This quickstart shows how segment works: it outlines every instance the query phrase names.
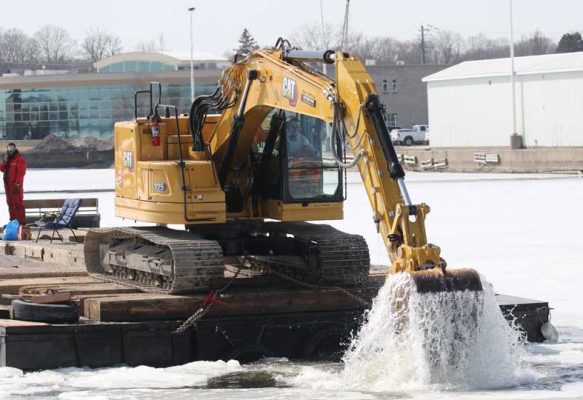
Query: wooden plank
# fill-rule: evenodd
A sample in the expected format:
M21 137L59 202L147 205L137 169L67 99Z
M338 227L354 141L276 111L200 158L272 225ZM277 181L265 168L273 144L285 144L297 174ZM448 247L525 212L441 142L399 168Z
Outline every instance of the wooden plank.
M36 285L65 284L70 283L72 284L95 283L101 282L91 277L85 276L83 277L63 277L41 278L19 279L12 279L0 280L0 294L18 294L21 287Z
M34 259L39 261L43 259L44 251L44 245L41 243L37 243L33 241L19 241L4 245L4 254L24 258Z
M87 277L88 275L86 271L82 270L73 270L69 271L65 270L49 271L40 270L37 268L33 270L14 270L0 269L0 281L7 279L31 279L66 277Z
M34 241L16 241L4 244L4 246L0 246L0 254L15 256L27 259L41 260L47 262L85 270L84 253L83 244L61 242L57 239L51 244L45 240L40 240L38 243ZM70 235L71 232L61 231L61 235L64 235L66 241ZM44 234L51 234L51 230L43 230Z
M73 284L69 285L65 284L59 285L33 285L21 287L19 291L20 295L34 296L43 295L49 293L56 293L65 292L69 293L73 296L87 294L117 294L136 293L140 291L137 289L113 283L99 282L90 282L92 283L78 284Z
M49 324L38 322L33 322L16 320L8 319L0 319L0 326L1 328L12 327L16 327L37 326L46 326Z
M88 300L93 299L97 299L106 298L113 299L122 297L126 299L130 296L136 299L142 298L149 295L142 293L136 293L132 295L128 294L90 294L76 295L72 297L72 301L76 303L79 307L80 312L81 316L89 318L90 313L89 310L89 304Z
M48 304L65 302L71 300L71 294L68 292L61 292L57 293L43 295L35 296L32 297L32 303L43 304Z
M85 268L83 245L77 244L65 244L67 245L55 246L46 246L44 252L43 260L63 265L73 266L81 268Z
M218 302L207 315L240 315L339 310L365 309L365 305L340 290L303 290L267 291L250 291L232 292L220 298ZM86 300L87 317L93 320L106 321L136 321L182 319L189 317L203 304L206 294L187 296L172 296L149 294L145 294L142 298L129 298L121 295L115 298L95 298ZM373 287L357 295L369 301L376 295L378 287Z

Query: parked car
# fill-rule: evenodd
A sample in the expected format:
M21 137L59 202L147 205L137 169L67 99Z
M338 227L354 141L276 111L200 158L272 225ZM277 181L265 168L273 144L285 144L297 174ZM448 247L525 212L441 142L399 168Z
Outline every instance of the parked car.
M395 129L390 132L391 139L395 144L402 145L410 146L414 144L429 144L429 129L428 125L413 125L412 129Z

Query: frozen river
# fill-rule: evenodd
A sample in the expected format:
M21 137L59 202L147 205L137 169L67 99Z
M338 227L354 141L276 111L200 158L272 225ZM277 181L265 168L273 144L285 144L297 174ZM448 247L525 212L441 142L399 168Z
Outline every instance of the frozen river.
M89 398L117 399L184 398L216 399L220 398L257 399L286 398L337 399L440 398L476 398L480 397L544 399L565 398L583 398L583 295L581 273L583 269L583 213L576 204L583 204L583 179L573 176L541 175L453 174L411 173L406 177L413 202L425 202L433 208L427 219L428 240L440 246L450 267L471 267L477 269L493 285L496 292L548 301L553 308L552 320L562 334L559 343L527 345L522 360L525 379L514 381L514 387L496 391L425 387L410 389L389 387L371 391L354 391L329 376L343 367L339 364L306 365L279 360L271 360L242 367L237 362L196 363L165 369L119 367L99 370L70 369L23 374L15 369L0 369L0 398L57 398L66 399ZM65 193L45 193L54 190L87 190L79 197L99 197L103 226L130 225L134 221L122 221L113 216L113 191L101 192L113 187L113 170L30 170L24 183L28 198L65 197ZM387 264L387 256L381 239L376 233L369 204L357 175L350 175L344 220L330 223L341 230L363 235L368 242L373 264ZM6 205L0 200L0 216L7 220ZM226 375L231 377L226 384L221 378ZM497 368L494 363L483 368ZM385 368L400 368L397 364Z

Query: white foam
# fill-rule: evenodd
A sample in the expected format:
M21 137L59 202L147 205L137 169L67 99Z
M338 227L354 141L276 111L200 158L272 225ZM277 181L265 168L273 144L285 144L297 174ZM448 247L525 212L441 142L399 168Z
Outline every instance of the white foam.
M377 391L400 390L413 391L431 389L485 389L509 387L532 381L535 375L522 367L523 350L520 335L503 318L491 287L482 276L483 292L466 291L417 294L412 278L407 274L398 274L391 277L379 293L360 331L353 341L344 358L345 368L342 374L347 386ZM400 311L398 306L401 302L406 305Z
M164 368L155 368L146 366L105 368L94 370L87 368L67 368L27 373L23 374L21 370L13 368L0 368L0 396L17 396L40 397L60 392L59 397L63 399L84 398L95 398L95 393L102 391L125 391L170 389L174 391L184 388L199 388L205 386L209 378L244 369L235 359L227 362L221 361L212 362L200 361L174 367Z
M227 362L221 361L211 362L199 361L179 366L162 369L144 366L104 369L98 372L92 371L82 372L67 379L67 386L75 388L91 389L132 388L176 388L204 386L209 378L227 373L242 370L241 366L235 359Z
M22 370L16 368L8 367L0 367L0 379L11 378L19 377L23 375L23 374Z

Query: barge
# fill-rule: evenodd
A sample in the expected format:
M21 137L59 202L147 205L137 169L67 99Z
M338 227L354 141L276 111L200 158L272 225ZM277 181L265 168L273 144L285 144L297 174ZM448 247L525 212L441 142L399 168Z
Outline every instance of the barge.
M161 293L141 293L137 289L90 277L85 271L82 244L69 242L59 243L41 239L38 243L33 241L2 242L0 253L0 365L25 370L52 369L62 367L105 367L123 364L132 366L143 365L159 367L177 365L199 360L235 359L244 362L264 357L283 357L308 360L335 360L341 355L352 332L357 330L366 311L386 278L384 272L373 272L361 286L348 289L337 287L317 287L250 271L236 271L226 266L225 282L228 289L213 293L197 293L186 295L169 295ZM505 316L516 323L530 341L542 341L541 326L549 320L549 303L541 301L498 295L497 300ZM42 305L66 302L75 305L80 317L78 323L59 323L35 322L12 319L14 311L11 305L15 299Z

